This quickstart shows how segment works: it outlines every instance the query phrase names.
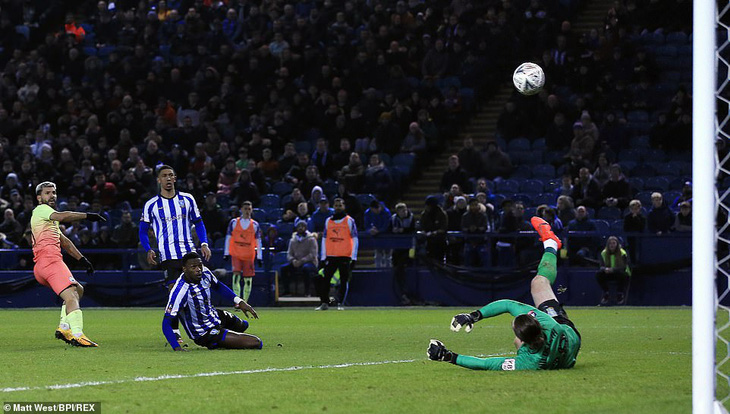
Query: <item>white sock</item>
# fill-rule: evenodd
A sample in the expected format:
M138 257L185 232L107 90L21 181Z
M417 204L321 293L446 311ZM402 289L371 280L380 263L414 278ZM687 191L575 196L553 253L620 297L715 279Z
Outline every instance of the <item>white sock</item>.
M543 242L543 243L544 248L546 249L549 247L553 248L556 252L558 249L558 245L556 241L552 239L548 239Z
M173 329L173 333L179 336L180 334L180 330L178 329Z

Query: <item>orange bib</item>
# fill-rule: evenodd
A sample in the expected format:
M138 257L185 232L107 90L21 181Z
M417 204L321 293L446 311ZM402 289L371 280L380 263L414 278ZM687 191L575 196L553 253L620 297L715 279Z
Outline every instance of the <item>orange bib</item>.
M255 229L255 223L252 219L247 229L243 229L241 225L241 218L238 218L234 226L229 243L229 251L230 255L239 259L251 261L256 258L256 251L257 243Z
M330 218L327 230L327 235L325 240L325 244L327 256L334 257L351 257L353 249L353 241L349 223L349 216L346 216L339 224Z

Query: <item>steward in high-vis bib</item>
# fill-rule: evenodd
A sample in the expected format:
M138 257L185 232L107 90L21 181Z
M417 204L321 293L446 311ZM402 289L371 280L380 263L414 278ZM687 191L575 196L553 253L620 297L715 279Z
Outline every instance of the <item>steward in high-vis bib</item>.
M337 197L334 201L334 215L328 218L325 223L321 256L321 261L324 267L324 277L316 277L316 288L322 304L314 310L327 310L329 306L329 293L330 281L335 272L339 272L340 284L335 301L339 310L343 310L347 295L353 262L357 261L358 241L358 235L355 220L346 214L344 200Z

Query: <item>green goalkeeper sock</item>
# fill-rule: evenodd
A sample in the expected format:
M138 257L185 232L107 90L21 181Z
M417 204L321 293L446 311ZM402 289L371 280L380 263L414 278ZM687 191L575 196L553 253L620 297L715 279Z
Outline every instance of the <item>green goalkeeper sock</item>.
M548 279L551 285L554 283L557 276L557 253L555 249L549 247L545 249L536 274L544 277Z
M243 300L247 302L248 302L252 288L252 278L250 277L247 277L243 278L244 283L244 287Z
M241 288L240 284L241 280L241 275L236 273L234 273L232 279L232 287L234 292L236 296L241 296Z
M61 308L60 319L59 328L66 330L71 328L69 327L67 320L66 307L65 303L64 303Z
M83 319L82 312L79 308L70 313L66 317L67 321L70 326L72 333L74 337L81 337L83 334Z

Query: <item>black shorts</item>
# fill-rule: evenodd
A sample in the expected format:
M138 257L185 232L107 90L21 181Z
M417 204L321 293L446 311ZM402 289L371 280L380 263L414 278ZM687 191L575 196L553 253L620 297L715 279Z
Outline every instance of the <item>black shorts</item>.
M171 259L161 262L160 266L164 273L164 285L168 286L174 282L182 273L182 259Z
M248 322L239 318L227 311L217 309L218 316L221 320L221 324L215 327L199 338L194 340L197 345L211 349L219 348L226 336L229 330L239 333L243 333L248 327Z
M554 320L560 324L566 325L571 327L575 331L579 338L582 338L579 332L572 321L568 317L562 305L556 300L552 299L544 302L539 305L538 309L546 313L551 316Z

